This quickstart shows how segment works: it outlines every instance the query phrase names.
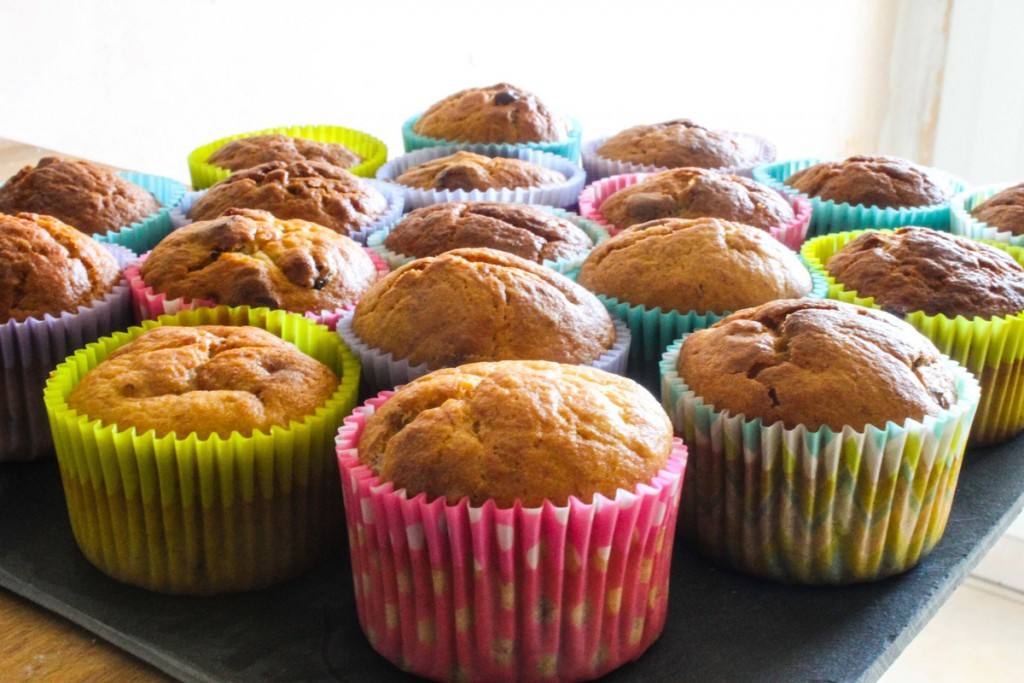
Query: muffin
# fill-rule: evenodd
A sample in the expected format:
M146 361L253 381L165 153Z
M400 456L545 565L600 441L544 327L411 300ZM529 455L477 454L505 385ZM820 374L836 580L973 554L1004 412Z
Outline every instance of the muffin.
M531 93L506 83L501 83L488 87L467 89L449 96L431 106L411 126L416 134L446 141L473 143L523 143L565 140L568 134L568 126L561 118L552 112Z
M973 208L970 212L971 217L1001 231L1008 232L1015 236L1024 235L1024 183L1007 188L995 194Z
M658 219L712 217L746 224L766 231L792 222L795 218L792 207L774 190L742 177L717 173L697 168L680 168L651 175L635 184L615 192L601 203L599 211L611 224L620 229Z
M451 155L431 160L403 172L394 180L399 184L423 190L486 190L494 188L520 188L558 184L568 180L562 173L529 161L505 157L490 157L466 151L458 151Z
M84 233L92 235L103 235L140 221L160 210L161 204L149 192L122 178L112 171L85 161L76 161L46 156L34 167L26 166L0 186L0 213L12 214L21 212L43 214L54 217Z
M748 165L756 156L749 141L735 134L722 131L710 130L687 119L680 119L661 123L631 127L607 139L597 150L597 154L607 158L642 165L663 168L697 167L707 169L715 169Z
M837 162L825 162L814 165L790 175L785 181L788 186L810 196L839 203L887 208L911 207L939 205L949 202L950 192L932 180L923 169L897 157L859 155Z
M300 219L324 226L344 235L351 235L369 227L387 212L388 200L367 182L343 169L320 162L288 162L274 161L234 173L208 190L192 204L188 217L195 221L212 220L232 208L260 209L269 212L279 219Z
M234 171L242 170L273 161L279 161L287 163L308 162L320 162L347 169L361 162L361 157L343 145L278 134L264 134L239 138L229 142L218 149L207 159L207 163Z
M671 345L661 365L663 404L690 449L681 527L703 557L745 573L786 582L832 584L877 580L909 569L928 554L941 537L952 501L967 438L980 396L976 380L906 323L886 313L833 301L783 300L740 311Z
M403 669L438 680L579 680L595 678L641 655L664 629L670 559L685 452L650 395L631 381L592 369L541 362L504 361L440 370L370 402L346 421L337 441L360 623L374 649Z
M171 299L190 301L201 299L215 304L262 306L300 313L339 309L354 304L377 278L377 268L365 250L353 240L325 227L302 220L279 220L268 212L244 209L229 209L221 217L191 224L173 232L151 252L141 266L140 273L144 286Z

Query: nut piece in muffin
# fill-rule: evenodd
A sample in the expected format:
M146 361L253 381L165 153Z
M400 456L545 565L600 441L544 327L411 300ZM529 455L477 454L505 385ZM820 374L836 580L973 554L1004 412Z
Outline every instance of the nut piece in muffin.
M786 185L812 197L852 205L875 206L881 208L893 208L936 205L946 203L950 197L949 190L933 182L924 170L901 158L886 156L862 156L852 156L842 161L820 163L792 174L785 181Z
M376 268L364 249L351 239L322 226L302 220L279 220L268 212L244 209L230 209L221 217L188 225L173 232L157 245L140 268L145 284L173 299L205 299L231 306L264 306L296 312L331 310L355 303L376 278Z
M476 361L526 359L582 364L594 362L615 343L615 331L606 309L595 296L559 273L516 256L492 249L460 249L411 262L396 270L370 288L357 305L352 322L354 332L370 346L416 365L426 363L430 369Z
M81 306L86 306L110 292L121 276L121 270L115 258L95 240L53 217L26 213L11 215L0 213L0 324L13 320L20 322L48 314L56 316L65 311L74 312Z
M216 433L226 439L233 431L247 437L257 430L267 432L273 425L287 425L314 413L337 391L339 380L331 369L272 334L256 327L211 325L192 327L156 327L121 347L85 375L68 397L68 405L79 413L126 430L133 427L140 434L152 429L158 437L173 433L180 439L194 432L201 439Z
M207 163L234 171L242 170L273 161L290 163L308 161L321 162L347 169L363 161L360 156L341 144L322 142L279 134L265 134L244 137L229 142L219 148L207 159Z
M432 160L409 169L394 179L397 183L410 187L427 190L461 190L466 191L505 188L537 187L562 183L567 179L562 173L528 161L504 157L490 157L465 151L459 151L454 154Z
M1001 231L1007 231L1015 235L1024 235L1024 182L1005 189L994 195L974 208L970 213L973 218Z
M761 230L746 225L710 218L695 219L664 219L638 225L624 231L595 247L583 264L578 277L579 283L593 291L629 304L680 312L724 313L758 305L775 299L800 297L812 292L811 276L793 252Z
M279 219L299 219L319 224L344 235L366 228L387 211L387 199L368 183L345 170L322 162L297 162L291 163L277 161L267 163L235 173L211 187L195 201L189 213L190 218L196 221L213 219L232 208L258 209L268 211Z
M533 94L504 82L493 86L467 89L449 96L431 106L413 125L413 131L420 135L454 142L477 143L523 143L565 140L568 134L565 122L551 111Z
M832 256L825 265L829 274L848 290L854 290L862 297L874 297L876 305L891 313L902 316L918 310L930 315L963 316L967 318L1013 315L1024 312L1024 268L1008 253L991 246L965 238L920 227L906 227L891 231L869 231L850 242Z
M718 410L762 419L766 426L781 420L788 429L801 424L811 431L826 426L837 432L847 425L859 431L869 424L883 430L888 421L900 424L909 419L919 420L949 408L957 401L954 376L932 343L903 321L886 313L833 300L780 300L730 315L711 327L691 334L682 345L677 368L681 378L703 401Z
M85 161L68 160L55 157L44 157L34 167L26 166L0 186L0 213L26 212L52 216L88 235L102 234L122 228L144 219L160 210L161 205L149 192L119 176L114 172Z
M661 123L631 127L607 139L597 150L597 154L610 159L642 165L651 165L665 168L696 167L708 169L742 166L754 162L756 153L748 141L726 132L710 130L687 119L679 119Z
M492 363L476 363L433 372L404 386L369 418L359 442L360 460L384 480L407 490L409 498L424 492L430 499L445 498L450 505L465 497L476 507L492 499L498 507L509 508L517 501L527 507L538 507L546 500L564 507L572 496L588 504L598 492L611 499L619 488L632 490L637 484L650 481L667 462L672 446L672 429L667 417L652 396L633 381L592 368L543 362L508 361Z
M723 174L696 168L681 168L654 174L636 184L622 189L609 196L600 206L600 213L615 226L623 228L653 220L667 218L693 218L710 217L743 223L765 230L791 223L795 218L792 208L782 196L770 188L743 177Z
M453 202L427 206L411 212L394 227L385 240L384 245L393 252L418 258L435 255L458 248L486 247L501 250L538 263L581 255L594 246L591 239L581 228L569 221L530 205L493 202Z

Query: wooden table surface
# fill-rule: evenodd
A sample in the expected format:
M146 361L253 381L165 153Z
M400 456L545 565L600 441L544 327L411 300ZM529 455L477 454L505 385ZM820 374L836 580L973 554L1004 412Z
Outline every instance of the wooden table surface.
M170 679L149 665L99 639L84 629L4 589L0 589L0 681L166 681ZM33 165L42 157L57 153L40 147L0 138L0 183L25 165Z

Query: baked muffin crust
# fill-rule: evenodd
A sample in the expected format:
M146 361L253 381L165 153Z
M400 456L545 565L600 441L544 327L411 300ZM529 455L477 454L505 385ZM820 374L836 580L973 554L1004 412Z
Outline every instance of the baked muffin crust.
M413 125L413 131L421 135L456 142L481 143L520 143L556 141L567 138L567 126L563 120L548 109L534 94L506 83L499 83L492 86L462 90L445 98L431 106Z
M273 161L291 163L307 161L321 162L347 169L362 161L362 157L341 144L322 142L279 134L266 134L244 137L231 141L219 148L207 159L207 163L234 171L242 170Z
M651 165L665 168L696 167L710 169L740 166L751 162L754 155L741 139L726 132L710 130L686 118L654 124L635 126L622 131L606 140L596 152L600 155L610 159L644 165Z
M502 157L490 157L465 151L459 151L454 154L429 161L409 169L394 179L397 183L418 189L433 190L460 190L464 191L544 186L563 182L567 179L562 173L528 161Z
M1024 234L1024 182L1005 189L991 197L977 206L970 212L972 217L1002 231L1008 231L1015 235Z
M853 205L876 206L882 208L893 208L944 204L949 200L949 191L933 182L922 169L901 158L886 156L860 155L836 162L823 162L797 172L787 178L785 184L812 197Z

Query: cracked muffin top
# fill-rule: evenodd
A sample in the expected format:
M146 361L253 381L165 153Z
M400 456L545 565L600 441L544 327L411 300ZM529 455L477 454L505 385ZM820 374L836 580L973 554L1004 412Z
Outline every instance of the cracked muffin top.
M846 426L859 430L870 424L883 430L888 421L898 423L939 413L956 403L955 378L932 343L902 320L884 312L829 300L780 300L732 314L707 329L692 333L682 345L677 368L681 378L706 403L721 411L744 415L746 419L762 418L766 425L781 421L788 429L801 424L813 431L825 425L837 432Z
M205 299L229 306L265 306L299 313L338 309L355 302L377 277L375 265L362 247L351 239L322 226L302 220L279 220L268 212L243 209L230 209L221 217L188 225L171 233L155 247L141 267L141 274L146 284L174 299Z
M11 215L0 213L0 324L13 320L22 322L29 318L40 318L46 314L57 316L64 311L75 312L81 306L87 306L108 293L121 278L121 270L115 258L95 240L53 217L26 213Z
M125 430L133 427L141 434L153 428L159 437L173 432L180 439L193 432L203 439L215 433L226 439L233 431L244 436L311 415L331 398L340 383L333 370L271 333L256 327L211 325L191 327L156 327L116 350L85 375L68 397L68 405L79 413Z
M406 264L372 286L357 304L352 323L354 332L366 343L414 366L425 362L431 369L479 361L521 359L587 364L598 359L615 342L615 331L606 309L595 296L560 273L494 248L456 249Z
M710 169L742 166L753 162L757 154L747 141L727 132L710 130L686 118L661 123L631 127L607 139L596 152L600 155L610 159L644 165L650 165L666 168L693 167Z
M459 151L454 154L431 160L407 170L396 178L395 182L410 187L427 190L461 190L466 191L505 188L537 187L565 182L566 178L562 173L528 161L504 157L490 157L466 151Z
M1005 189L991 197L977 206L970 212L972 217L1002 231L1008 231L1015 235L1024 235L1024 182Z
M835 162L823 162L794 173L785 180L786 185L810 196L839 203L887 208L936 205L946 203L950 197L949 190L934 183L922 169L901 158L886 156L870 156L862 155Z
M207 159L207 163L234 171L242 170L273 161L280 161L288 163L308 161L321 162L347 169L362 161L362 157L340 144L322 142L279 134L265 134L244 137L229 142L219 148Z
M449 96L431 106L413 125L413 131L421 135L455 142L476 143L526 143L564 140L568 134L567 124L549 109L533 94L504 82L491 86L466 89Z
M973 240L921 227L906 227L891 231L868 231L849 243L833 255L825 265L829 274L845 287L856 291L860 297L874 297L876 305L898 316L921 310L928 315L963 316L967 318L1013 315L1024 312L1024 268L1007 252Z
M214 219L233 207L268 211L279 219L299 219L319 224L344 235L366 228L387 211L387 199L368 183L345 170L322 162L293 162L273 161L235 173L211 187L195 201L189 213L190 219L197 221Z
M122 228L144 219L160 210L161 205L153 195L110 170L84 161L69 160L56 157L44 157L34 167L26 166L0 186L0 212L12 214L22 212L52 216L88 235L102 234Z
M666 463L672 448L672 428L664 411L647 391L631 380L592 368L543 362L507 361L471 364L433 372L406 385L369 417L358 446L360 460L384 480L406 489L410 498L423 492L431 499L442 497L452 504L465 497L476 507L492 499L498 507L508 508L518 501L526 507L538 507L546 500L564 507L571 495L588 504L598 492L611 499L619 489L633 490L637 484L650 481Z
M695 168L681 168L654 174L635 184L624 188L609 196L600 206L599 212L616 227L623 228L657 219L713 217L746 224L765 230L791 223L795 218L792 207L778 192L746 178Z

